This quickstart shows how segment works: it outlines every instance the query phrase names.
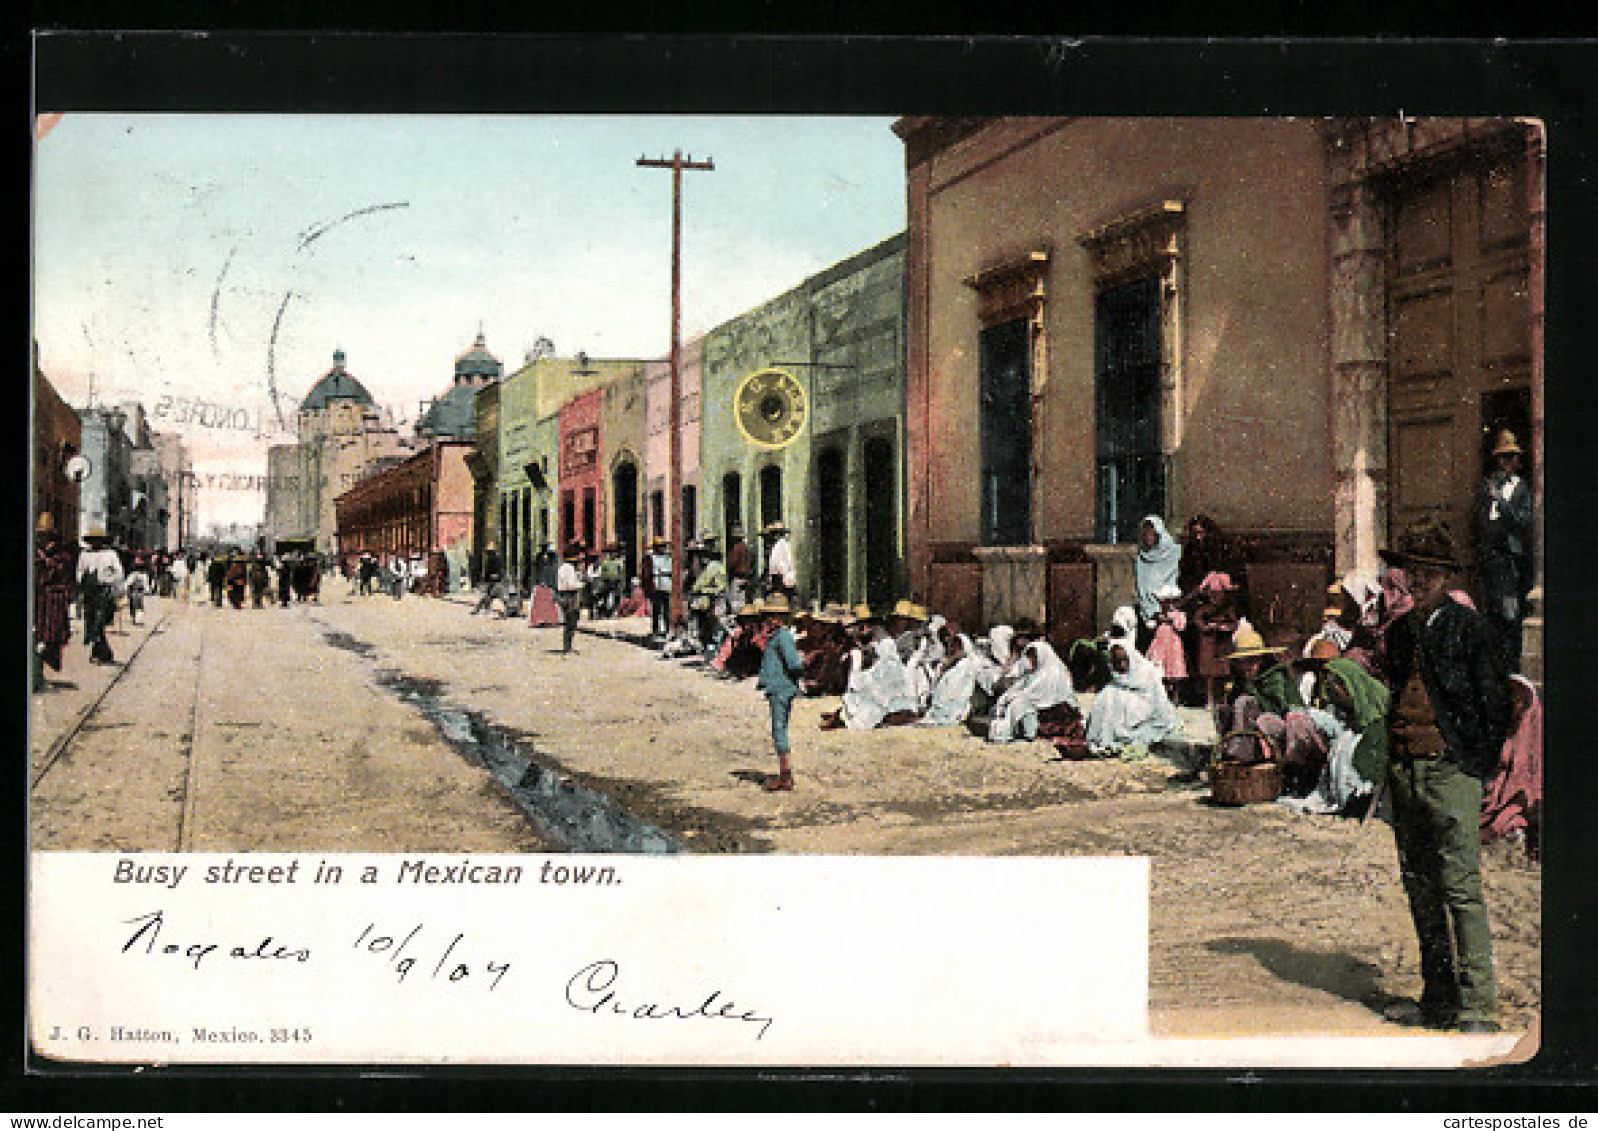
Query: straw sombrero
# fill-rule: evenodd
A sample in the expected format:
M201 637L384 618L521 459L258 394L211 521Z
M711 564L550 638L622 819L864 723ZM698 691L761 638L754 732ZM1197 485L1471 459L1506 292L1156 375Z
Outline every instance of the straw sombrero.
M877 616L867 604L862 604L857 606L847 615L845 623L854 624L878 622L881 618Z
M785 594L779 593L773 593L764 599L762 603L762 613L786 617L791 615L793 611Z
M1507 429L1503 429L1498 435L1492 454L1496 456L1506 454L1523 454L1521 447L1517 443L1514 433Z
M894 607L889 615L893 617L910 620L925 621L927 617L927 609L913 603L906 599L901 599Z
M1238 659L1279 654L1285 650L1281 647L1267 645L1260 633L1251 626L1244 622L1233 635L1233 650L1228 654L1228 659Z

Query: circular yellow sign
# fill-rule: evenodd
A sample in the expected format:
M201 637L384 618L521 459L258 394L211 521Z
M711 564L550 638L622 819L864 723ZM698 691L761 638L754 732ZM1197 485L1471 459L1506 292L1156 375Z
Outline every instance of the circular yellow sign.
M769 368L752 373L741 382L734 396L734 418L741 433L751 444L770 449L779 449L788 446L802 431L807 421L808 407L804 388L792 374L780 369Z

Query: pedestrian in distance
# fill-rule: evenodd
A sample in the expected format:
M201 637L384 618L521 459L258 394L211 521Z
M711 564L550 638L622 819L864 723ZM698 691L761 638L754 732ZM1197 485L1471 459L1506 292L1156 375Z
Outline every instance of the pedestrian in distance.
M104 528L91 528L85 537L86 548L78 557L77 576L80 589L84 628L84 642L90 649L91 662L98 664L115 663L115 657L106 638L106 631L115 614L118 592L124 582L124 572L119 554L109 546Z
M485 550L481 575L482 594L472 611L473 616L479 613L492 613L493 602L497 599L505 602L505 588L501 576L500 560L493 543L489 543Z
M767 549L765 573L765 594L782 593L791 601L797 592L797 575L793 550L788 527L779 519L767 524L762 533L767 542Z
M645 575L648 582L647 593L650 602L651 620L651 636L664 639L670 628L670 607L672 591L672 557L668 541L663 537L655 537L651 543L651 550L646 564Z
M757 686L766 695L770 715L771 733L779 766L779 774L767 778L763 788L768 792L791 791L794 786L790 756L789 723L793 701L800 694L803 662L790 626L791 610L785 594L773 594L762 603L762 613L771 629L762 657Z
M61 671L64 650L71 637L69 610L72 598L73 576L70 554L57 538L53 516L47 512L41 514L36 525L36 539L34 569L34 648L32 674L33 691L42 691L45 687L44 667L48 665L54 671Z
M292 584L296 564L293 556L285 554L281 557L278 568L277 587L279 607L285 609L290 608L293 602L293 588Z
M580 543L572 543L557 573L556 582L557 601L560 607L563 629L562 654L570 654L573 649L573 642L580 614L584 585L583 569L584 553Z
M757 565L753 551L745 540L742 527L735 525L728 531L728 547L725 561L728 583L728 603L730 612L735 615L753 595Z
M134 626L142 625L146 598L150 593L152 588L146 559L141 555L136 555L123 583L127 595L130 620Z
M1461 567L1446 525L1432 520L1406 531L1395 549L1380 551L1384 561L1405 571L1416 605L1388 626L1385 650L1392 690L1386 782L1401 873L1419 943L1423 987L1414 1019L1423 1025L1469 1033L1496 1033L1496 996L1489 920L1482 893L1479 831L1484 781L1495 772L1512 717L1510 679L1494 628L1454 586Z

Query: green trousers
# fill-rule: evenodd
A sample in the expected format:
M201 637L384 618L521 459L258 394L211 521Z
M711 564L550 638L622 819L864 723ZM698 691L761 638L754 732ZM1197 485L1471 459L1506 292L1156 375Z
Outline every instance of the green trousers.
M1399 863L1419 942L1423 983L1421 1008L1432 1015L1457 1020L1495 1020L1496 1004L1490 926L1482 894L1479 826L1483 792L1481 782L1446 759L1390 763L1388 779Z

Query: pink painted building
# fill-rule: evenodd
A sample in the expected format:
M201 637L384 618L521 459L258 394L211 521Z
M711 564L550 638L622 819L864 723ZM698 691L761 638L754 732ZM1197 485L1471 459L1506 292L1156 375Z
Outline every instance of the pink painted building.
M700 477L699 470L703 337L681 343L679 383L679 416L682 482L679 510L668 516L666 493L670 469L670 367L669 358L649 363L644 370L646 435L645 439L646 527L649 537L666 536L673 528L681 533L684 542L694 537L703 523L699 511Z
M580 542L588 552L596 549L605 528L604 503L604 467L601 457L604 389L596 388L565 403L559 411L559 508L558 547L563 556L573 541Z

